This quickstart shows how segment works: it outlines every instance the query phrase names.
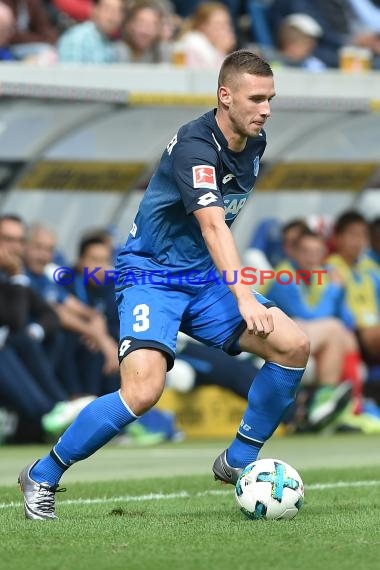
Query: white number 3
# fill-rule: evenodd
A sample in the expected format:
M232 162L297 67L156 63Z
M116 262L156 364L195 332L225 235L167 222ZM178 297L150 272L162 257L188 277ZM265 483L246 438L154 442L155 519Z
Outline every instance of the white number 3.
M150 310L148 305L144 304L139 304L134 307L133 311L133 315L135 318L135 322L132 327L134 332L143 332L149 329L150 325L149 316Z

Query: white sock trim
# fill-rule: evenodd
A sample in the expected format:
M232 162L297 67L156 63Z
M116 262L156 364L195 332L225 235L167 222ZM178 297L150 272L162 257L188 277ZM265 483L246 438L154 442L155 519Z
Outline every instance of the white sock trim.
M137 416L130 408L123 398L121 394L121 390L119 388L118 392L120 399L123 404L129 413L136 419L140 418L142 416Z
M305 367L291 367L283 365L280 364L272 361L269 361L267 362L275 365L283 369L290 370L299 371L303 371L307 368Z
M68 468L70 467L70 464L66 464L62 459L59 454L58 454L56 450L56 446L54 446L53 449L54 454L56 455L60 462ZM58 442L59 443L60 439Z
M265 441L261 441L250 437L238 430L238 433L243 437L253 442L257 443L261 445L264 445Z

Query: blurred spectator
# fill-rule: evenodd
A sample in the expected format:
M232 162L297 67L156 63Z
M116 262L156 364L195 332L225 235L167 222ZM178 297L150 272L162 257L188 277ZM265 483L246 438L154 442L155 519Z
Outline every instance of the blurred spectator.
M308 0L274 0L269 12L274 30L278 30L282 19L291 14L298 13L307 14L317 21L323 31L314 54L329 67L339 67L339 50L343 47L349 45L368 48L376 55L380 55L380 41L374 29L364 24L353 7L351 0ZM373 63L377 66L376 58Z
M151 0L136 0L127 4L126 18L124 28L123 43L120 47L119 54L119 61L129 63L157 63L164 61L168 58L166 46L163 41L164 29L164 19L168 17L168 14L159 1Z
M10 40L14 32L15 26L15 19L13 14L10 8L2 2L0 2L0 61L9 61L15 59L9 47Z
M293 246L293 257L275 268L277 276L266 293L276 304L298 323L301 328L308 334L311 342L311 355L315 358L318 389L314 395L310 415L310 422L318 424L320 415L320 409L324 410L326 403L341 396L340 380L349 381L353 395L352 408L339 418L340 426L355 428L367 433L380 433L380 423L373 416L363 412L363 375L361 371L361 361L358 343L350 327L354 324L351 312L345 303L343 282L339 275L332 271L318 274L312 272L324 269L323 263L327 250L323 238L306 229Z
M345 286L347 303L354 317L357 332L363 355L368 362L380 362L380 278L376 273L361 267L361 258L368 244L368 226L364 217L356 211L348 211L341 215L336 222L334 236L335 253L328 257L327 263L338 271Z
M66 331L63 350L63 358L64 366L61 365L59 374L71 399L83 393L92 393L89 386L83 383L77 370L76 356L72 356L75 347L81 346L86 354L91 352L94 361L103 363L102 356L114 363L114 352L110 348L111 343L102 311L89 306L86 299L82 301L69 290L68 286L58 284L46 274L46 270L52 260L56 244L55 234L49 229L41 225L35 225L30 229L25 250L25 262L28 275L31 281L31 286L37 291L51 304L58 315L64 331Z
M342 280L334 274L328 275L322 263L327 251L324 239L307 229L292 244L292 255L275 268L276 279L273 279L266 292L290 317L311 320L319 318L335 317L344 321L348 327L353 326L353 319L351 313L347 308L344 301L344 290ZM289 276L297 270L304 270L306 275L304 279L300 276L293 279ZM314 273L309 277L308 272L314 271L325 270L325 273Z
M299 239L301 235L308 232L309 228L305 220L301 219L293 219L284 225L282 229L283 248L286 258L290 259L294 259L297 244Z
M101 395L109 391L107 385L114 383L119 384L119 371L117 351L117 341L119 337L119 324L116 304L114 298L114 282L112 276L106 271L112 271L112 252L109 244L104 239L103 235L85 235L80 242L78 259L75 268L74 278L68 289L80 302L90 308L102 317L103 329L94 343L93 338L88 335L80 336L76 334L68 335L65 351L71 363L71 370L65 369L66 385L72 384L80 387L82 393Z
M59 413L58 421L64 429L88 401L81 401L74 404L66 402L67 394L60 385L49 362L43 345L57 332L58 320L54 312L44 300L29 287L29 280L23 273L22 258L25 240L25 227L21 219L12 215L5 215L0 218L0 325L2 340L0 348L0 364L4 364L0 378L1 387L0 392L7 404L31 419L40 419L40 415L50 413L41 420L49 418L51 413ZM59 408L54 405L60 403Z
M325 64L313 55L317 44L317 39L322 36L322 30L318 23L312 18L306 14L293 14L288 16L282 21L278 30L278 42L279 50L275 62L287 66L298 67L306 69L310 71L320 71L326 68Z
M47 13L41 0L3 0L12 10L16 23L16 29L10 40L14 57L19 60L24 60L40 62L52 62L56 61L56 53L53 47L58 37L58 31L50 22Z
M175 11L172 3L168 0L156 0L156 2L161 8L160 42L161 57L163 61L170 61L172 50L172 44L174 39L177 35L182 25L183 20Z
M20 301L15 309L15 317L19 315L18 325L17 330L25 328L30 337L38 341L42 341L57 329L58 321L55 314L39 295L35 294L29 286L30 282L23 272L23 258L26 230L22 221L19 217L11 215L4 215L0 217L0 251L2 263L1 264L3 280L9 281L13 284L23 285L24 289L18 292L24 295L23 303ZM34 321L30 319L36 317Z
M188 23L188 30L183 35L181 39L185 57L185 62L187 66L195 68L219 67L226 55L235 49L236 45L236 38L229 12L225 5L219 2L205 2L198 7L193 14Z
M125 13L124 0L94 0L93 5L91 20L74 26L63 33L58 43L58 51L60 62L87 63L111 63L116 62L118 58L116 42L115 41L120 31Z

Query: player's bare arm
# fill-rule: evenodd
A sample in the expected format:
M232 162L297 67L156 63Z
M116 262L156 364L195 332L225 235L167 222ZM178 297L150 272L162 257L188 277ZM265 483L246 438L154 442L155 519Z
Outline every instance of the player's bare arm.
M238 271L239 276L241 274L242 264L233 236L224 219L224 210L220 207L210 207L194 211L194 215L200 225L203 237L212 258L219 272L225 274L228 282L233 282L234 271ZM255 299L249 286L242 284L238 278L236 283L229 286L237 301L241 315L246 322L249 334L256 334L262 336L266 336L272 332L274 328L272 315L269 310Z

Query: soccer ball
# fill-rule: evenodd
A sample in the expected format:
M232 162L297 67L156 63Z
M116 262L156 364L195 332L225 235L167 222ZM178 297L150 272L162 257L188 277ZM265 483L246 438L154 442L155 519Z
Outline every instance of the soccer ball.
M241 474L236 484L235 496L241 511L250 519L291 519L295 517L302 506L304 498L304 487L301 477L295 469L283 461L276 459L262 459L248 465Z

